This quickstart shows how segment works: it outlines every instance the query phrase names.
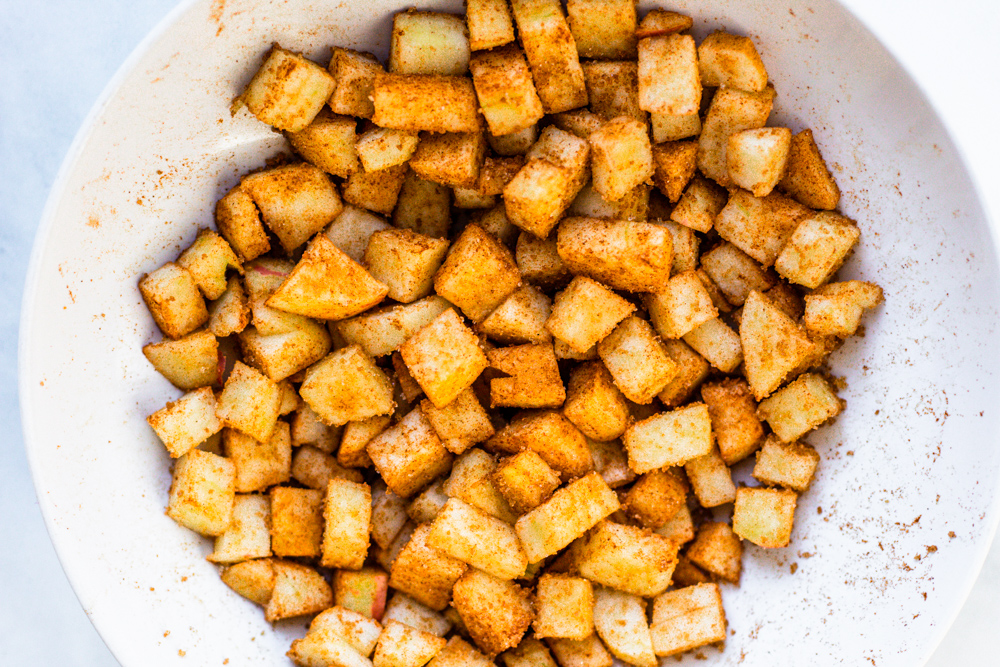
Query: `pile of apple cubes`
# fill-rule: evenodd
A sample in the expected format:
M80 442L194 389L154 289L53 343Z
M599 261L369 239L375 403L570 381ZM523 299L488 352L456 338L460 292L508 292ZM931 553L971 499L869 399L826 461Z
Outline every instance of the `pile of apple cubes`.
M813 477L820 456L799 438L842 410L830 382L814 370L882 297L870 282L828 282L860 237L854 222L834 212L840 194L809 132L765 126L776 92L750 39L716 31L695 48L689 17L654 9L639 24L632 0L570 0L566 9L553 0L469 0L467 16L411 11L395 16L388 73L372 55L335 48L328 70L275 45L237 103L285 134L300 158L247 175L216 207L218 233L205 229L180 257L142 278L140 290L166 340L143 348L153 365L186 394L148 419L175 459L168 514L180 524L216 540L210 561L224 565L221 578L234 590L263 606L268 620L320 613L288 653L300 665L376 667L487 665L498 654L510 666L600 667L617 658L639 666L725 638L726 624L717 581L739 582L743 539L766 548L788 544L796 501ZM757 452L753 475L764 486L736 489L729 467ZM703 510L735 503L730 524ZM703 86L716 89L701 116Z

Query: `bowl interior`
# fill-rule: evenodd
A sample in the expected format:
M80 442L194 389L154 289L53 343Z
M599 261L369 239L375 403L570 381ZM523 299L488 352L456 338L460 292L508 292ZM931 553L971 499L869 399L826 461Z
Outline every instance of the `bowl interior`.
M997 259L985 214L953 144L911 79L863 26L834 1L676 0L670 8L694 15L698 38L718 27L753 36L778 92L772 124L811 128L844 193L841 209L862 228L861 245L840 275L876 281L886 289L886 303L867 317L867 334L851 340L831 358L831 371L844 379L847 411L809 439L823 455L818 480L800 500L792 547L770 551L747 548L741 587L723 587L731 633L725 649L698 652L715 665L789 663L795 659L832 664L912 665L928 656L958 610L981 563L995 519L1000 448L996 448L999 358L989 350L999 311ZM276 664L306 622L281 622L273 631L258 609L225 587L206 559L211 543L177 526L163 514L170 480L168 457L143 418L179 394L142 358L141 345L160 338L135 289L138 276L175 257L212 218L214 202L246 172L287 147L283 138L242 111L231 118L228 103L249 79L272 40L325 62L332 44L371 50L385 58L392 12L411 3L391 0L356 3L262 0L185 2L132 58L79 138L53 191L34 252L25 300L21 345L21 391L26 440L41 504L61 560L88 614L123 665L166 665L184 654L196 664ZM418 3L461 12L458 0Z

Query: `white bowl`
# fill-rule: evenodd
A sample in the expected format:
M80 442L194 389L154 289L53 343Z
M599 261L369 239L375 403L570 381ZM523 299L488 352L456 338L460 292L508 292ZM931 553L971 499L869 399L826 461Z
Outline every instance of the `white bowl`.
M1000 357L990 350L1000 302L997 257L985 215L956 149L912 80L859 22L832 0L747 2L677 0L670 7L694 15L699 36L718 26L754 36L778 92L774 121L794 128L811 127L844 192L841 209L860 223L863 241L842 276L875 280L886 288L886 304L867 317L867 335L852 340L832 357L833 372L846 380L847 413L809 439L823 454L819 477L800 502L791 548L769 551L747 548L742 585L723 591L731 632L724 652L702 651L711 664L913 665L926 659L955 617L979 569L996 522L1000 458L997 422ZM80 133L53 189L36 242L24 300L20 356L20 386L25 437L41 506L57 551L83 605L114 654L126 667L174 664L180 654L196 665L282 664L290 639L303 634L303 621L283 622L273 631L257 608L225 587L206 557L210 542L176 525L163 514L170 479L168 456L143 418L179 394L142 358L141 345L160 338L136 290L137 277L176 256L212 218L213 204L244 172L286 147L282 138L244 112L230 118L228 108L273 40L324 61L332 44L360 47L385 56L391 13L409 2L283 2L279 0L186 1L145 41L115 78ZM460 11L459 0L434 0L420 4Z

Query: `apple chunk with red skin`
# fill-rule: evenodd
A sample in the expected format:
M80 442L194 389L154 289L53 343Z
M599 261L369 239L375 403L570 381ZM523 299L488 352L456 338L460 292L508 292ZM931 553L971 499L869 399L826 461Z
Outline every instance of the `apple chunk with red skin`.
M380 621L385 610L388 587L388 574L379 568L364 568L358 571L340 570L336 573L334 591L336 605L355 611L367 617Z

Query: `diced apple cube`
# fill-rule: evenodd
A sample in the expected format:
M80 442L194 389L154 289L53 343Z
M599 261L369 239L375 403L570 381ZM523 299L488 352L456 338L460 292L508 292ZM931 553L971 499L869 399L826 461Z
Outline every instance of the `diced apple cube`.
M206 558L211 562L223 564L233 563L258 558L265 558L271 556L270 539L270 501L266 496L255 494L236 494L234 501L231 521L225 532L215 538L214 552Z
M267 441L258 441L251 437L234 429L226 429L223 433L223 446L226 457L236 466L236 489L240 494L255 491L265 491L268 487L289 481L291 469L291 452L292 448L289 425L285 422L279 420Z
M471 223L455 241L448 256L434 277L434 288L438 294L457 306L471 319L480 322L505 300L521 283L520 273L510 251L477 225Z
M461 454L470 447L485 440L494 434L494 429L490 421L489 416L476 397L475 393L470 387L458 394L454 400L443 408L438 408L429 400L421 401L421 408L445 447L454 454Z
M701 355L714 367L726 373L733 373L744 360L743 350L740 336L730 328L719 317L705 322L684 336L683 341Z
M664 339L662 342L669 356L673 359L677 366L677 374L657 396L666 407L671 408L681 406L707 376L711 365L687 344L681 340Z
M374 361L357 346L353 345L335 351L308 369L300 389L301 398L329 425L342 425L352 421L364 420L374 416L390 414L394 407L391 383L385 373L375 365Z
M616 385L629 400L641 404L649 404L676 374L676 365L669 356L648 322L632 314L621 322L614 331L598 343L598 352L613 378Z
M224 583L237 593L261 606L266 606L274 588L275 578L274 559L268 558L262 558L239 562L222 569L221 578Z
M716 217L726 205L728 196L724 189L712 182L698 176L694 176L687 186L670 215L671 220L702 233L707 233L713 228Z
M521 41L526 54L539 95L546 113L558 113L586 105L588 101L584 78L575 41L558 0L512 0L512 8Z
M145 303L158 327L168 338L177 339L190 333L207 322L208 314L206 306L193 275L186 269L171 261L156 270L142 277L139 283L139 289Z
M517 645L533 621L534 614L528 592L524 590L511 581L500 579L482 571L471 568L456 582L454 589L454 605L473 640L483 651L492 656Z
M466 77L456 76L407 74L379 74L375 77L372 95L374 110L372 121L380 127L413 131L444 132L479 132L481 123L478 113L478 105L472 81Z
M786 489L770 489L745 487L737 491L733 517L733 531L742 538L764 548L780 548L788 545L792 531L797 495L794 491Z
M242 332L250 323L251 313L246 293L238 277L232 275L227 282L226 290L217 300L208 305L209 317L208 330L217 337L222 338Z
M492 661L461 638L453 635L443 650L429 663L427 667L490 667L494 665Z
M513 20L507 0L469 0L466 4L466 19L469 35L470 48L474 51L491 49L512 42L515 38L513 26Z
M720 456L718 448L714 448L707 454L688 461L685 465L685 470L693 491L702 507L710 508L734 501L736 493L736 488L729 468Z
M405 180L410 172L406 164L400 164L375 171L358 171L350 175L343 185L343 198L346 203L364 209L386 215L392 214L397 206Z
M566 394L552 345L553 344L530 344L489 350L487 354L491 366L507 376L490 379L491 397L492 407L544 408L561 406L565 400Z
M593 635L581 641L569 639L550 639L548 644L560 667L612 667L614 661L612 656L603 645L597 635Z
M543 643L533 637L524 637L519 645L505 652L499 656L503 661L505 667L559 667L553 660L549 651Z
M657 34L638 40L639 98L641 108L652 113L676 115L685 115L697 113L701 105L702 86L698 68L698 61L694 38L689 35L671 34Z
M230 266L242 273L242 266L234 251L222 236L210 229L201 229L193 244L186 249L177 260L177 264L189 272L206 298L210 300L218 299L226 290L226 271Z
M583 578L554 574L543 574L538 580L535 596L536 617L533 624L535 638L566 638L580 640L585 639L594 632L594 591L591 582Z
M731 465L745 458L759 448L764 437L764 431L760 419L757 414L757 404L746 382L741 379L728 379L704 385L701 390L701 397L708 407L712 422L712 428L723 460L727 465Z
M673 260L672 236L664 227L648 222L570 217L563 220L559 226L557 247L560 256L573 273L587 275L616 289L645 292L659 292L669 278Z
M601 587L595 590L593 616L597 633L611 652L620 659L632 665L643 667L655 667L659 664L655 655L649 626L646 616L646 601L639 596Z
M709 294L695 271L687 271L671 277L659 293L650 295L647 302L651 320L657 332L665 338L680 338L707 321L718 317L718 311L714 305Z
M266 55L264 62L235 103L234 109L243 104L261 121L284 131L294 132L302 129L312 121L332 94L335 87L335 80L325 69L297 54L286 50L275 44Z
M438 408L443 408L453 401L461 392L468 388L489 364L488 360L475 335L463 322L454 309L448 309L411 337L400 348L400 353L414 379L418 382L430 401Z
M367 445L367 451L376 469L392 491L403 498L412 496L450 468L452 458L419 408L408 413L399 423L373 438Z
M270 242L266 231L260 219L260 214L252 198L237 185L216 203L215 218L220 234L227 240L242 262L250 261L270 250Z
M323 532L323 492L318 490L276 486L270 489L272 526L271 533L272 549L277 556L291 556L314 557L320 555Z
M478 448L472 448L457 458L453 464L451 473L444 483L443 490L448 497L456 498L490 515L512 524L518 517L494 483L493 474L497 466L496 462L491 455Z
M612 376L602 363L591 362L580 365L571 372L564 409L565 416L589 438L600 441L609 441L620 437L628 426L629 414L625 397L616 385Z
M761 400L768 396L786 380L810 365L817 352L817 346L802 328L759 292L753 290L748 297L744 306L740 328L740 337L744 353L746 377L756 399Z
M650 597L660 594L668 587L675 564L678 546L667 538L642 528L607 521L603 521L592 531L572 546L572 555L575 569L582 576L598 584L643 597Z
M276 424L281 404L281 391L277 384L254 369L237 361L218 400L217 415L224 425L232 427L261 442L268 441Z
M338 462L347 467L367 467L373 465L367 454L366 448L369 441L384 431L390 425L390 416L384 415L357 421L349 421L344 427L343 433L337 455Z
M413 172L408 171L403 181L393 213L393 223L396 227L413 230L418 233L438 238L447 238L451 223L450 208L452 193L451 189L441 184L422 179Z
M467 569L467 565L462 561L447 555L429 546L427 540L431 530L431 524L425 524L418 527L392 564L390 584L394 588L407 594L431 608L439 611L445 609L450 601L454 584Z
M266 336L254 327L248 327L239 334L240 347L246 362L257 368L274 381L281 381L303 370L324 357L331 349L331 339L325 327L314 321L303 318L301 326L290 331L271 334Z
M320 489L326 489L329 482L334 479L342 479L358 483L364 480L360 471L342 466L335 457L330 454L310 445L303 445L296 450L292 459L291 470L291 477L309 488Z
M756 92L764 90L767 84L768 76L763 63L752 41L749 37L735 35L716 30L702 41L698 48L699 66L703 85L710 87L726 86Z
M530 343L540 344L549 342L553 339L551 333L544 326L551 314L552 303L549 297L532 285L523 285L514 292L477 326L478 330L493 340L505 344Z
M416 150L409 162L410 169L420 178L452 187L475 188L478 184L481 169L485 158L486 146L484 135L480 132L468 133L423 133Z
M430 546L450 556L502 579L513 579L524 575L528 561L513 528L508 524L456 498L451 498L434 520L426 541Z
M679 589L660 595L654 602L651 632L656 656L672 656L702 646L725 641L727 625L719 587L714 582Z
M334 113L367 118L371 118L374 111L371 96L376 74L385 72L378 60L371 54L333 47L328 70L335 80L335 87L327 102Z
M823 376L813 373L806 373L761 402L758 408L758 414L767 421L774 433L784 442L792 442L838 414L844 407L831 385Z
M657 414L645 420L631 425L625 432L624 443L629 455L629 466L639 474L667 466L682 465L691 459L710 453L713 441L708 407L702 403L693 403L686 406L667 412Z
M468 71L470 54L469 37L463 17L452 14L411 10L394 15L389 58L389 71L403 74L462 75Z
M592 472L562 488L546 501L520 518L515 525L515 529L530 563L536 563L562 549L606 517L620 508L617 496L596 472Z
M779 186L797 201L813 209L830 210L837 208L840 196L840 191L817 147L811 129L806 129L793 136L785 175Z
M775 268L781 275L793 283L814 289L827 282L840 267L859 239L860 231L850 219L833 212L822 211L813 213L801 221L776 259Z
M388 576L385 571L374 567L367 567L358 571L346 570L338 570L334 577L334 596L336 605L374 621L382 619L386 605L386 599L388 587ZM366 644L369 654L374 647L374 642L369 635Z
M364 257L364 264L371 276L388 287L388 297L402 303L410 303L428 295L433 288L433 277L444 258L449 245L447 241L426 236L404 229L387 229L374 232L370 238Z
M499 136L517 133L534 125L543 117L544 112L523 53L515 45L478 53L471 58L470 67L480 106L491 134Z
M203 387L186 394L176 401L170 402L162 409L147 417L147 421L165 446L172 457L177 458L187 453L222 429L223 424L216 415L217 403L215 395L210 387Z
M372 508L370 486L341 479L332 479L327 485L325 496L323 513L324 523L321 564L325 567L358 570L363 566L368 550Z
M439 637L444 637L452 629L452 623L442 614L426 606L401 592L395 592L389 601L381 622L386 625L389 621L396 621Z
M265 607L265 619L270 623L287 618L315 614L333 606L333 597L331 588L323 576L313 568L286 560L276 559L272 561L275 574L273 591Z
M374 127L358 137L355 148L365 172L377 171L406 163L413 155L419 142L418 136L415 132Z
M650 113L650 120L652 139L654 143L677 141L692 137L697 137L702 131L701 118L697 112L689 114L670 114Z
M397 350L412 336L452 306L440 297L432 295L410 304L383 307L371 310L352 318L335 322L336 329L348 344L360 346L366 353L374 357L386 356Z
M578 352L582 353L587 351L613 331L616 326L634 310L635 306L596 281L585 276L576 276L564 290L556 295L551 314L545 326L557 339L561 340Z
M307 163L297 163L278 167L255 173L245 177L240 186L254 201L260 211L264 223L278 238L286 252L291 253L316 233L325 227L340 214L343 205L335 187L327 174L317 167Z
M288 656L299 665L306 667L317 665L335 665L343 667L370 667L371 663L367 659L374 649L381 630L381 624L343 607L333 607L322 612L314 618L305 637L293 641Z
M527 159L523 167L504 189L503 194L506 211L510 221L522 229L540 238L547 237L585 184L589 173L588 165L590 150L588 142L554 126L548 126L527 154Z
M686 502L688 487L683 475L676 468L668 468L664 470L653 470L641 476L626 494L622 507L625 513L639 521L644 527L655 530L665 526L677 513Z
M446 640L396 621L389 621L383 628L378 640L373 659L373 666L378 667L422 667L444 648Z
M305 160L330 174L344 178L360 170L356 144L357 138L356 134L357 122L356 118L336 115L323 111L310 124L301 130L287 135L293 147Z
M524 450L500 462L493 474L493 480L497 488L515 511L520 514L530 511L549 498L560 483L560 476L535 451Z
M582 64L590 101L589 110L601 118L601 123L622 116L626 116L645 124L649 115L639 107L638 94L638 74L637 63L633 61L586 61ZM587 139L598 127L580 134ZM583 129L584 126L574 124L575 129ZM576 115L577 121L582 118Z
M770 127L745 130L729 136L727 150L727 166L729 179L738 187L751 191L755 197L763 197L769 195L785 173L792 137L791 131L787 128L776 128Z
M193 449L180 458L175 465L170 489L167 514L179 524L203 535L217 536L223 534L230 525L235 497L235 466L228 459L197 449Z
M752 473L755 479L765 484L785 487L801 493L808 489L819 463L820 457L817 451L807 444L796 442L784 443L773 435L767 438L757 457L757 461Z
M686 554L689 560L699 567L733 584L738 584L742 568L741 561L743 550L742 543L729 524L718 522L705 522L699 528L694 541L688 548Z
M716 218L714 227L721 237L736 246L766 267L773 264L803 218L809 214L809 210L796 202L775 192L759 198L744 190L732 191L728 202Z
M711 280L723 294L728 302L736 306L742 305L751 291L756 290L763 292L775 285L777 280L773 273L764 269L758 262L731 243L722 243L701 256L701 267Z
M592 152L593 187L606 201L617 201L636 186L647 181L653 176L654 170L653 160L647 127L644 122L625 116L620 116L607 122L589 136Z
M864 310L876 307L883 301L883 290L873 283L860 281L847 281L824 285L805 297L805 309L803 323L810 332L824 336L846 337L855 333L860 325L860 320Z

